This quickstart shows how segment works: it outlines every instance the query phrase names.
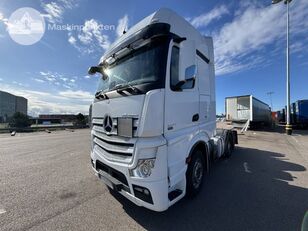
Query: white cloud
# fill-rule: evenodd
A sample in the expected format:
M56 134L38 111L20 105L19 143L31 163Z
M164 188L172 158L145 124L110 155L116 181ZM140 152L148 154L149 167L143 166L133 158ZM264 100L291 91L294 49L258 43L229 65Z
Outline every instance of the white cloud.
M53 23L62 20L62 15L64 12L64 8L60 6L60 5L55 2L51 2L43 5L44 10L48 13L45 15L48 20Z
M271 58L279 52L284 52L280 48L281 42L284 42L286 25L285 6L284 4L271 5L264 7L260 6L255 3L247 3L236 12L232 21L223 25L221 29L213 33L215 52L215 56L216 74L221 75L254 67L260 65L268 64ZM308 24L306 19L308 16L308 2L304 0L298 0L291 8L291 31L292 37L306 32L303 28L307 28ZM298 50L307 44L300 43L302 44L297 43L294 47ZM269 50L268 45L276 46L280 49Z
M41 71L39 73L43 76L48 76L49 74L49 72L45 72Z
M89 19L91 20L86 20L83 26L81 31L69 31L68 34L68 42L72 45L79 51L82 53L88 54L99 51L106 50L110 45L109 37L108 36L103 34L100 26L100 22L94 19Z
M90 93L90 92L79 90L75 91L69 90L65 91L62 91L58 93L60 94L58 95L63 96L67 98L74 99L79 99L83 101L90 102L93 100L93 94Z
M69 36L68 41L70 44L75 45L77 40L72 36Z
M0 22L2 22L7 25L8 20L1 11L0 14Z
M88 75L84 76L85 79L89 79L92 78Z
M226 14L230 13L225 5L220 5L222 6L216 7L209 12L202 14L194 18L190 19L191 24L197 28L202 27L204 27L211 23L212 21L220 19L220 18Z
M59 2L63 4L64 7L68 9L72 9L77 6L78 6L78 2L75 1L77 0L59 0Z
M68 80L68 78L64 77L60 77L60 78L62 81L67 82Z
M28 87L29 85L30 84L26 84L15 81L11 82L15 85L17 85L23 87Z
M45 81L43 79L33 78L33 80L40 83L44 83Z
M128 25L129 21L127 13L126 15L125 15L121 18L118 20L118 24L116 30L117 36L121 36L123 33L123 31L127 31L128 29Z
M77 87L77 85L76 80L78 79L75 75L74 77L66 76L65 76L56 72L46 71L41 71L39 72L40 76L36 78L33 78L34 81L39 82L41 83L46 82L51 85L59 87L63 86L62 87L69 89Z
M72 9L78 5L76 1L77 0L57 0L59 1L54 1L47 3L43 3L42 6L46 14L42 14L42 16L46 17L49 22L54 23L58 22L62 22L63 16L64 12L65 14L66 9Z
M3 23L5 28L8 26L8 20L1 11L0 13L0 23ZM0 34L0 38L2 38L6 36L6 34Z

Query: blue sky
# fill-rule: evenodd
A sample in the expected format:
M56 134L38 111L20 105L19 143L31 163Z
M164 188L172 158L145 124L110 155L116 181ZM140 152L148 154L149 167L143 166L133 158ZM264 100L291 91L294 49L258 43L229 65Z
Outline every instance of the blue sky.
M228 96L251 94L265 102L271 103L267 92L275 92L272 96L274 110L278 110L285 105L285 52L286 8L284 4L272 5L270 0L242 1L203 0L197 1L167 1L163 0L153 1L133 0L123 1L115 0L111 1L61 0L46 1L14 0L1 0L0 5L0 89L21 95L29 99L29 114L34 115L41 113L87 113L97 85L97 79L87 76L88 67L97 63L100 57L123 29L130 27L143 18L162 7L167 7L172 9L192 23L203 34L213 36L215 49L217 113L224 112L224 98ZM308 98L308 0L293 0L290 7L291 19L291 101ZM44 18L46 26L45 34L39 42L28 46L20 45L12 40L7 31L8 19L12 13L20 7L31 7L39 11ZM85 26L83 31L73 30L47 30L48 25L64 25L68 24L81 25ZM109 30L93 30L93 25L109 25Z

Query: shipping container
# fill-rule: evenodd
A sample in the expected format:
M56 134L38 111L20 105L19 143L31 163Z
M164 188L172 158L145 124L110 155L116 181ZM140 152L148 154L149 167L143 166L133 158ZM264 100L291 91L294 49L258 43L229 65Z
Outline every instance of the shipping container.
M271 117L272 121L278 121L278 112L274 111L275 112L271 112Z
M294 103L295 105L295 116L296 124L302 126L308 126L308 100L299 100Z
M291 103L290 108L290 120L291 124L295 124L297 123L296 114L296 103Z
M286 121L286 109L284 108L282 109L281 110L281 120L278 122L285 123Z
M265 123L269 124L271 121L271 111L269 105L257 99L251 95L243 95L245 96L226 97L225 100L226 120L232 121L235 122L244 122L248 120L252 123L252 122L257 123Z

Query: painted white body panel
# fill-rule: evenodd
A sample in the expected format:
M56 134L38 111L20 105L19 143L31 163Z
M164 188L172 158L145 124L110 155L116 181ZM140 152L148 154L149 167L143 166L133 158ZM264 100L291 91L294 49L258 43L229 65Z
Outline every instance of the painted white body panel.
M115 136L108 136L97 126L92 128L92 137L93 141L91 157L95 164L97 160L124 174L127 179L131 193L122 190L120 193L138 205L157 211L165 210L184 196L186 188L186 172L187 168L186 159L195 144L201 141L209 146L209 141L216 133L216 114L215 85L213 43L211 38L204 37L184 19L168 9L161 9L139 22L117 40L110 48L111 49L119 46L125 41L142 29L152 23L163 22L171 25L170 31L180 37L184 37L211 61L206 62L196 55L196 49L189 53L180 53L180 75L184 75L184 70L194 63L197 67L197 72L194 88L181 91L171 91L170 86L170 65L172 42L169 47L166 75L165 89L158 89L149 91L144 95L138 95L114 98L93 103L92 108L92 119L102 124L104 116L119 117L132 117L136 119L137 129L134 134L135 138L126 138ZM138 159L155 158L155 165L151 174L148 178L132 177L129 172L136 167ZM133 195L133 184L149 189L153 198L153 205L139 199ZM118 151L132 153L132 157L113 157L106 151L98 146L100 145L109 150L117 149ZM181 190L182 194L172 201L168 200L168 193L176 189ZM133 147L123 148L116 144L131 143ZM95 140L95 136L100 136L109 142L105 143ZM192 118L195 114L199 114L199 121L192 122ZM100 63L108 57L102 56Z

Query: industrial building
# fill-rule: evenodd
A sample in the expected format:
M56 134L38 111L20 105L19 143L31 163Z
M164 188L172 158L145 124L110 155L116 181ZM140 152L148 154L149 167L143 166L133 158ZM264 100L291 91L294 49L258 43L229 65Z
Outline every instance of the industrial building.
M75 121L76 119L76 115L72 114L40 114L38 118L33 118L32 121L33 124L46 124L44 125L53 124L60 124L71 123Z
M7 92L1 91L0 92L0 123L3 122L7 122L10 117L14 115L15 112L20 112L26 115L27 115L28 104L28 100L26 98L19 96L14 95Z

